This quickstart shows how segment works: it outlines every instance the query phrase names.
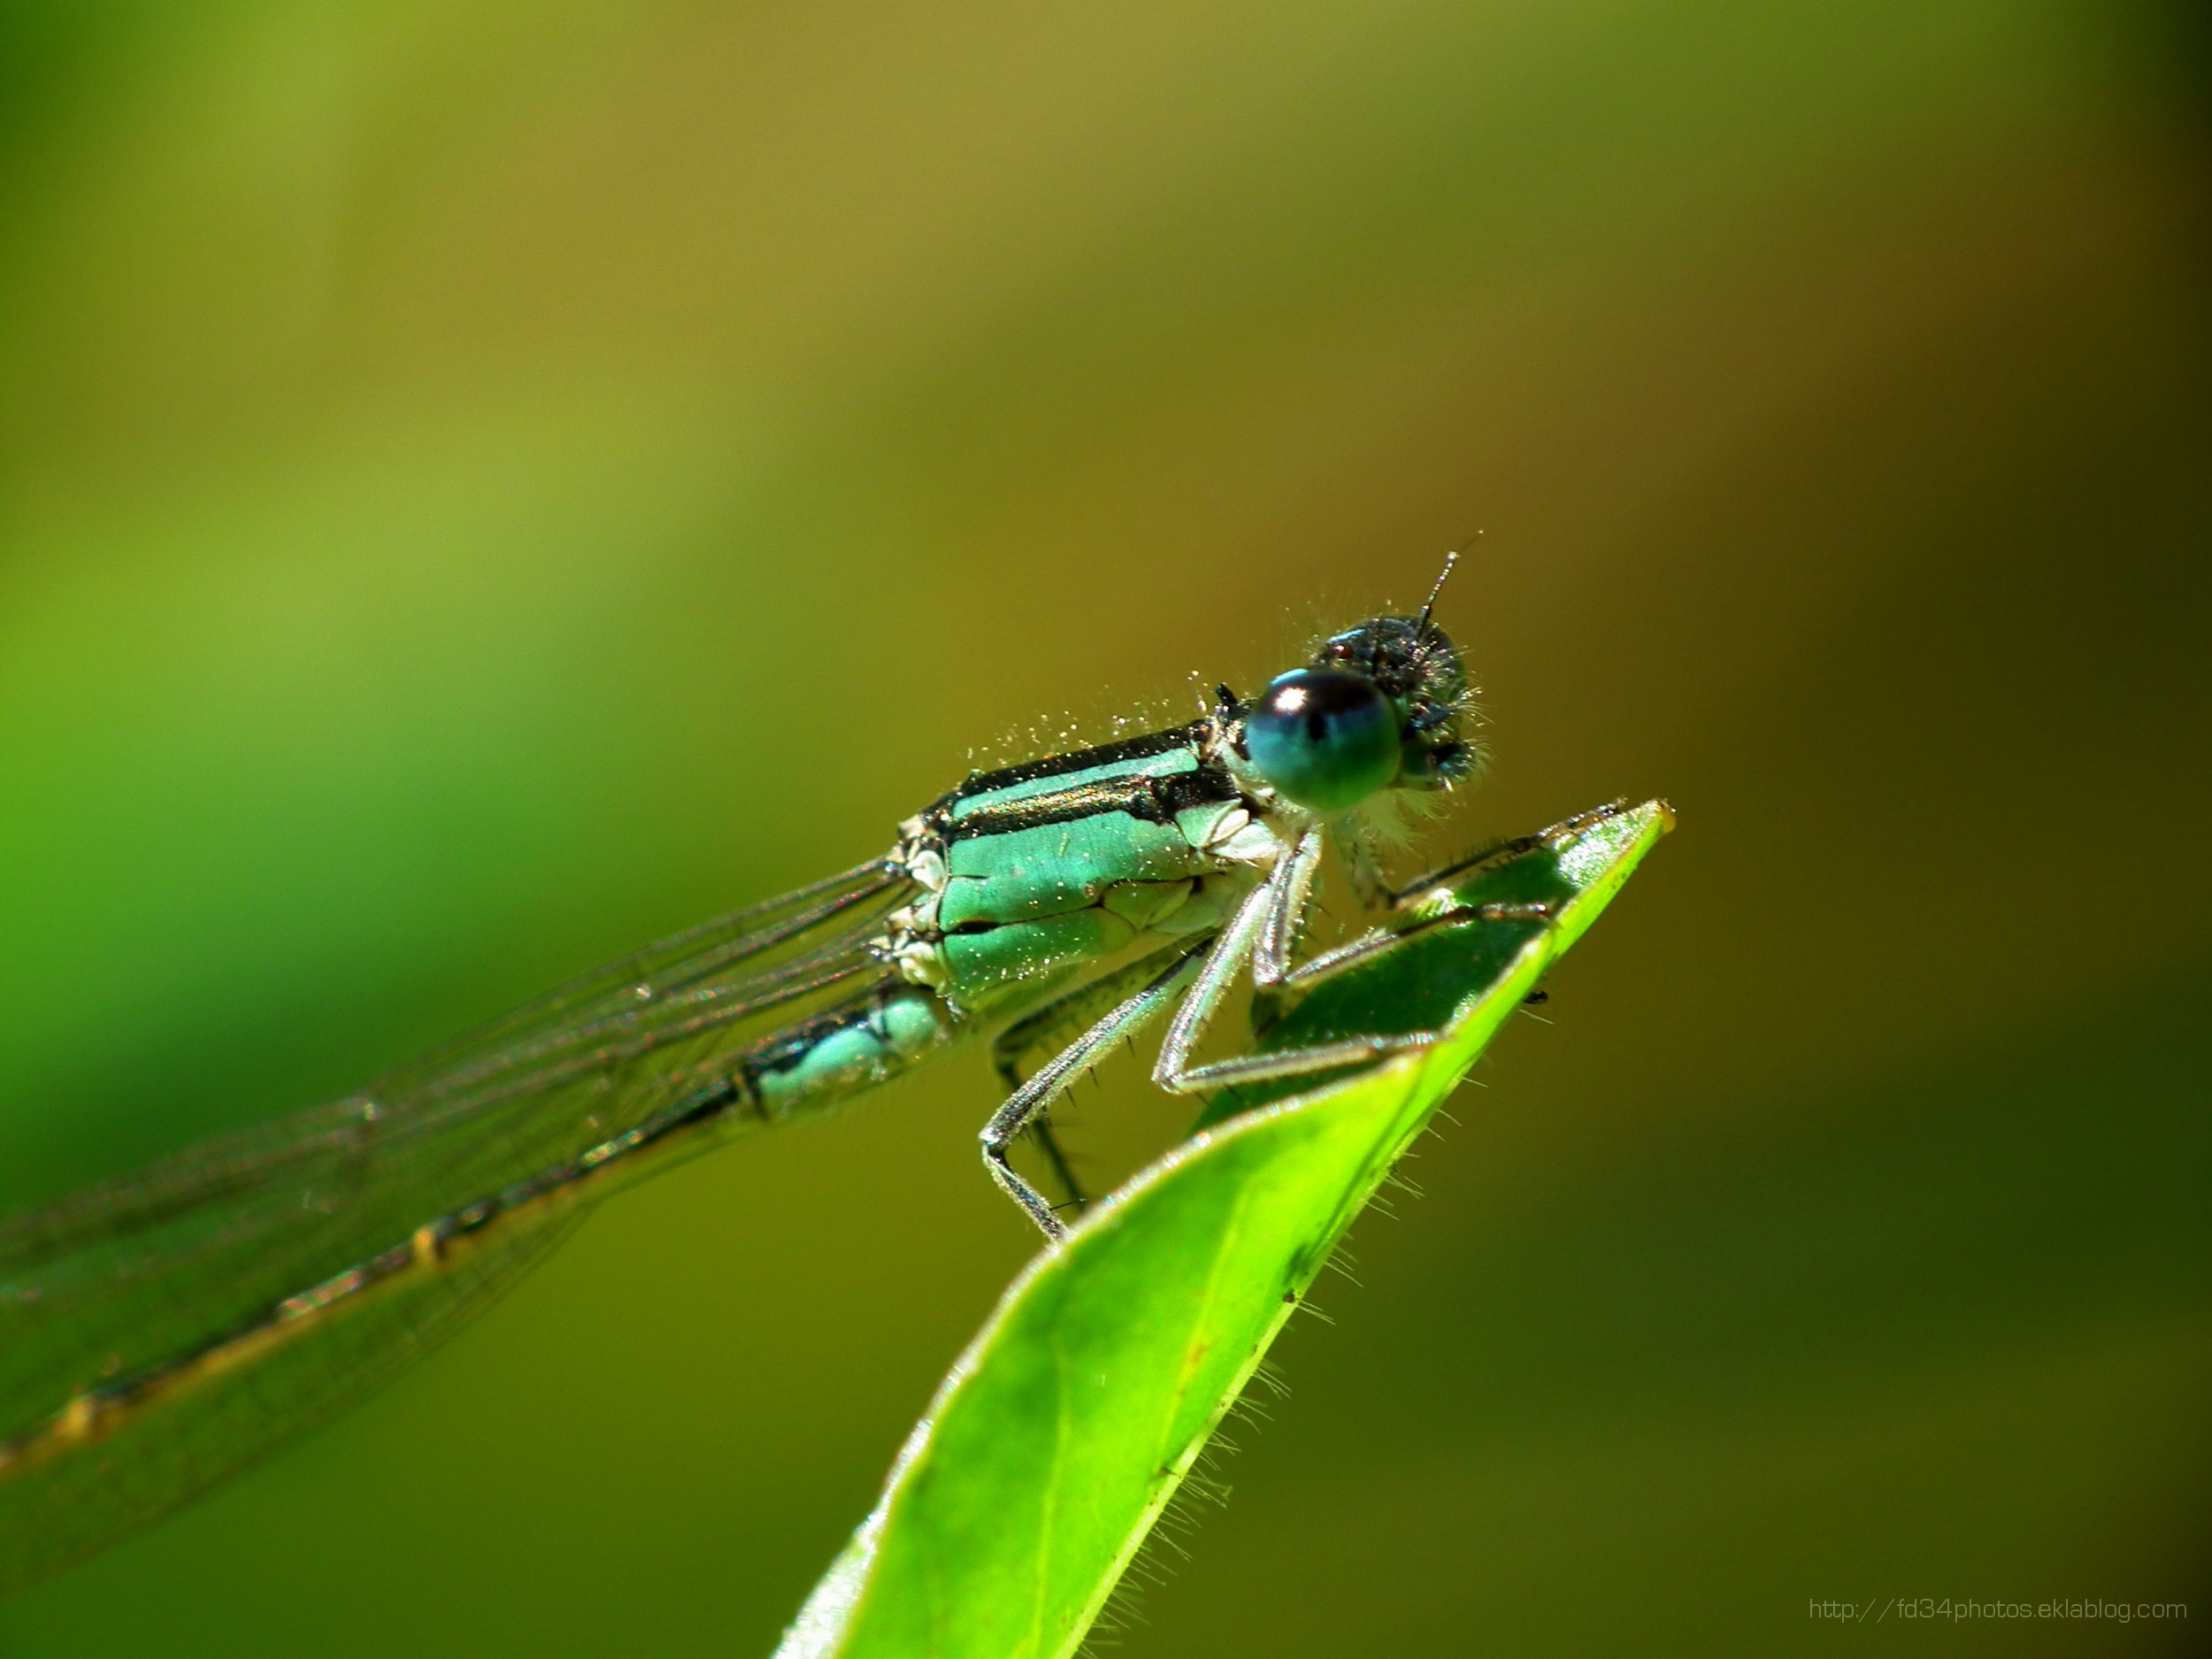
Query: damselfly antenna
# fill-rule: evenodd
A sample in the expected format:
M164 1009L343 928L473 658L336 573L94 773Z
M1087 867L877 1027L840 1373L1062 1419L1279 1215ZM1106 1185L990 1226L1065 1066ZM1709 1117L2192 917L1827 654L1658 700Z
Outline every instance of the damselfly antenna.
M1443 566L1419 615L1418 623L1420 628L1426 629L1430 624L1434 605L1443 586L1451 574L1462 553L1482 531L1478 529L1447 553Z

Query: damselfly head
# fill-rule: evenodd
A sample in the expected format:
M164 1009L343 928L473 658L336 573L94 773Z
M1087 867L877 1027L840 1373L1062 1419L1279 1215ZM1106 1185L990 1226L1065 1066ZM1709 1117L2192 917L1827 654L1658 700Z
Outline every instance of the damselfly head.
M1440 789L1472 772L1479 755L1460 732L1469 690L1458 651L1431 618L1434 595L1418 616L1373 618L1325 641L1310 665L1277 677L1240 716L1235 748L1259 780L1300 807L1327 817L1349 812L1388 788Z
M1459 652L1448 635L1425 612L1419 617L1386 616L1370 619L1326 641L1317 653L1310 672L1356 675L1370 683L1392 710L1398 749L1397 782L1402 787L1429 788L1444 787L1472 772L1476 749L1461 737L1461 720L1469 689Z

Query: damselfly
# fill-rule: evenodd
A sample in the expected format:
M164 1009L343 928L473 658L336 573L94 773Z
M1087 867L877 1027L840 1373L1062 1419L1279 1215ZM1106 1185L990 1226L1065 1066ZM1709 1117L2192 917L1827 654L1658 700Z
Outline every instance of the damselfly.
M0 1586L36 1576L142 1525L361 1391L507 1286L601 1198L633 1179L750 1127L809 1116L985 1032L1010 1093L981 1133L987 1171L1049 1238L1064 1231L1059 1212L1009 1158L1025 1132L1071 1203L1080 1200L1048 1124L1050 1107L1105 1051L1171 1010L1153 1080L1179 1094L1339 1069L1420 1040L1378 1035L1200 1064L1202 1034L1241 975L1279 995L1392 948L1403 932L1382 927L1302 964L1294 959L1325 849L1334 843L1363 898L1391 907L1370 842L1394 804L1448 789L1475 771L1459 653L1432 618L1435 595L1417 616L1379 616L1340 634L1248 703L1223 687L1190 725L972 777L901 826L891 850L857 867L623 958L342 1102L205 1145L0 1225Z

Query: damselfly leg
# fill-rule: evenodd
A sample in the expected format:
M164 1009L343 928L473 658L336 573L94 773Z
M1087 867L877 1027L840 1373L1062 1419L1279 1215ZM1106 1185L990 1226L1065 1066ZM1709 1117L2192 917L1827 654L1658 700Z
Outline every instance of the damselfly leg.
M1221 931L1189 947L1158 952L1071 992L1006 1030L994 1046L1000 1073L1011 1092L981 1133L985 1159L993 1177L1050 1238L1066 1231L1056 1210L1010 1166L1010 1148L1025 1130L1038 1139L1076 1209L1084 1202L1048 1126L1048 1111L1090 1067L1172 1007L1174 1010L1153 1075L1156 1085L1176 1094L1325 1073L1432 1045L1440 1033L1428 1031L1370 1036L1194 1065L1193 1054L1241 973L1248 967L1256 991L1295 995L1435 928L1483 922L1548 922L1552 912L1542 903L1453 905L1376 928L1300 964L1292 960L1312 902L1315 878L1325 849L1324 832L1313 826L1247 895ZM1025 1082L1018 1073L1023 1056L1051 1046L1084 1018L1093 1022ZM1406 894L1432 890L1440 878L1432 875L1405 889Z

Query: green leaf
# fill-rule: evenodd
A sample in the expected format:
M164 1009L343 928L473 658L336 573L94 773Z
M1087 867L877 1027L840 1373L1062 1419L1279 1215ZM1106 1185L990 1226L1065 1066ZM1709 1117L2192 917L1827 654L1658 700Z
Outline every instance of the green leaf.
M787 1632L778 1659L1050 1659L1077 1648L1136 1550L1307 1287L1375 1188L1514 1009L1608 902L1672 819L1663 803L1589 813L1488 855L1408 908L1390 950L1316 987L1293 1008L1256 1010L1263 1050L1363 1033L1440 1032L1435 1044L1326 1081L1270 1085L1210 1102L1198 1133L1103 1202L1023 1272L946 1380L895 1465L884 1496ZM1549 918L1433 922L1446 908L1541 904Z

